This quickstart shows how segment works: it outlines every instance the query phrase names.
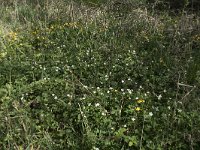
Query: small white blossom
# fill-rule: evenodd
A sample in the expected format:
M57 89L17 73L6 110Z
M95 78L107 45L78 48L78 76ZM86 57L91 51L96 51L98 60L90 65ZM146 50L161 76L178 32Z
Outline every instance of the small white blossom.
M113 88L111 87L109 87L109 90L113 90Z
M182 104L182 102L180 101L177 102L180 104Z
M158 97L158 99L159 101L162 97L161 93Z
M102 112L102 116L106 116L106 113L104 112Z
M93 91L94 94L96 94L96 91Z
M128 89L127 90L129 94L132 94L132 90Z
M67 97L72 98L72 95L68 94L67 93Z
M87 89L88 87L84 85L83 87Z
M56 69L56 72L58 72L60 68L58 67L56 67L55 71Z
M153 114L152 112L149 112L149 115L150 117L154 115Z
M137 120L135 118L131 118L132 122L133 121Z
M182 112L182 110L180 109L178 109L178 112Z
M95 107L99 107L100 105L101 104L97 103L96 102Z
M93 150L99 150L99 148L95 147L93 147Z

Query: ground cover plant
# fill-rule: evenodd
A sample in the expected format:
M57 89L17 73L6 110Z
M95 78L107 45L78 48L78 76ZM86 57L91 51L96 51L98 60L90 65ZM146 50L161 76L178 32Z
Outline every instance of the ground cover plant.
M170 16L170 12L147 9L145 2L127 1L120 2L114 1L66 1L62 0L54 1L9 1L2 3L1 8L2 15L0 19L0 95L0 149L39 149L58 149L113 150L125 150L129 149L138 150L161 150L188 149L195 150L200 148L199 88L200 84L200 44L199 15L184 11L176 16Z

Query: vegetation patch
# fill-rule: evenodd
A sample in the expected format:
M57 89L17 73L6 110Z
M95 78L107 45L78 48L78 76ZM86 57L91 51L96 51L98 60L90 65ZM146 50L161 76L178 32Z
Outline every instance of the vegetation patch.
M200 140L199 97L200 75L199 50L200 46L199 15L195 14L190 15L185 12L173 17L167 12L156 13L143 2L139 8L132 2L118 4L114 2L100 3L93 6L75 2L65 2L61 0L57 3L46 1L42 3L24 1L23 9L19 2L0 5L3 9L8 10L2 15L1 20L5 20L5 24L1 26L0 35L0 149L78 149L94 150L103 149L134 149L138 150L147 149L200 149ZM9 24L11 17L14 17L14 24ZM35 8L40 11L35 12ZM14 16L11 12L15 12Z

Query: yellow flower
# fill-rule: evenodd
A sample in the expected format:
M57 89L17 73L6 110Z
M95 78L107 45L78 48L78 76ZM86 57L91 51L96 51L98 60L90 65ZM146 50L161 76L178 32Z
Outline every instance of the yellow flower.
M136 101L138 102L136 103L144 103L146 101L142 99L140 99Z
M135 109L136 111L140 111L142 109L140 107L136 107Z
M10 32L9 35L10 39L15 40L17 39L17 33L15 32Z
M8 52L4 52L0 53L0 59L6 57L7 53Z
M35 35L38 33L35 31L33 31L32 34Z

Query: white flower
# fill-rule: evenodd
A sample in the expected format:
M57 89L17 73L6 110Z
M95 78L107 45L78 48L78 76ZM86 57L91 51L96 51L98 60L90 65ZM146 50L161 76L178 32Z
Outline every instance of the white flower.
M104 112L102 112L102 116L106 116L106 113Z
M128 127L126 126L128 125L124 125L124 128Z
M96 94L96 91L93 91L94 94Z
M152 112L149 112L149 115L150 117L154 115L153 114Z
M83 87L87 89L88 88L85 84Z
M55 96L54 99L57 100L58 98L59 97Z
M58 67L56 67L55 71L56 69L56 72L58 72L60 68Z
M140 98L138 97L134 98L137 100Z
M70 98L72 98L72 95L68 94L66 95Z
M99 107L100 105L101 104L97 103L96 102L95 107Z
M120 81L123 83L124 83L124 80Z
M182 112L182 110L180 109L178 109L178 112Z
M137 120L135 118L131 118L132 122L133 121Z
M169 111L171 108L169 105L168 107Z
M180 101L177 102L180 104L182 104L182 102Z
M93 150L99 150L99 148L95 147L93 147Z
M129 89L127 89L128 93L131 94L132 94L132 91Z
M158 99L159 101L162 97L161 93L158 97Z

